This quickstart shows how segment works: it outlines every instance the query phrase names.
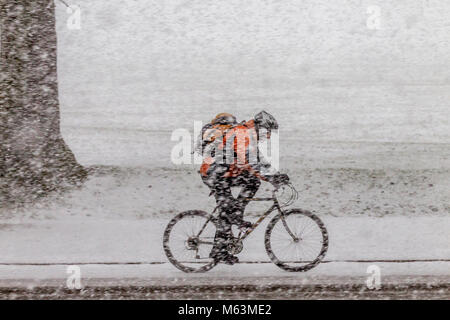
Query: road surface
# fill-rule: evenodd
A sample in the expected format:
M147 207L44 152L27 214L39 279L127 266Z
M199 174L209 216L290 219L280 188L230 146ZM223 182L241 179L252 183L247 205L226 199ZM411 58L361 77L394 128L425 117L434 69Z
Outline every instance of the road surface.
M121 264L80 264L80 277L82 289L69 289L67 282L69 265L0 265L0 299L7 299L450 299L450 278L447 274L450 266L450 262L378 262L374 264L380 268L380 287L370 289L366 282L370 276L367 272L367 267L375 263L366 262L333 262L325 263L306 273L290 273L279 270L273 265L265 263L243 263L233 266L220 265L206 274L184 274L165 262L152 263Z

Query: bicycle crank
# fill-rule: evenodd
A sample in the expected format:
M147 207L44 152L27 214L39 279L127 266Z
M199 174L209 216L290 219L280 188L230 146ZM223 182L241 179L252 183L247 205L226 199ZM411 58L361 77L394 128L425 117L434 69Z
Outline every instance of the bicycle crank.
M233 255L239 254L243 249L243 242L242 240L238 238L234 238L228 245L228 252Z
M199 239L196 237L190 237L186 240L185 245L187 250L197 250L198 248L199 243Z

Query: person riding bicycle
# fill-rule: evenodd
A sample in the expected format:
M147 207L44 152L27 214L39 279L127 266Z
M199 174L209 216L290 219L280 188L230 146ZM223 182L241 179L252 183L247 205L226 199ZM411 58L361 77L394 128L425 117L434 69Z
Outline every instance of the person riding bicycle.
M289 182L288 176L273 170L260 154L258 148L258 143L262 138L263 128L266 132L266 137L269 141L272 130L278 130L278 124L275 118L265 111L261 111L251 120L237 123L236 117L228 113L220 113L208 124L202 130L199 146L203 156L203 162L200 168L200 173L203 181L210 189L216 200L219 210L215 240L210 257L217 261L232 264L238 262L238 258L228 252L228 242L233 237L232 228L233 223L240 228L249 228L253 224L243 219L245 208L251 198L255 195L259 188L262 180L277 185ZM242 187L238 197L234 198L231 192L231 187Z

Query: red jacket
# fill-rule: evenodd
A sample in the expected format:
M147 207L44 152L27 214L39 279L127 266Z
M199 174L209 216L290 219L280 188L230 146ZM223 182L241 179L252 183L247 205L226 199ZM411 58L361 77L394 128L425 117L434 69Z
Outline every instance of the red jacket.
M226 153L226 148L232 147L234 155L228 159L225 158L223 162L229 165L229 169L224 173L223 177L236 177L246 171L262 179L265 179L251 166L257 162L257 135L254 120L251 120L240 124L224 132L221 135L222 140L216 145L218 149ZM213 157L209 156L204 158L203 162L200 168L200 172L202 176L207 176L207 172L211 165L218 160ZM220 139L217 134L213 134L216 138Z

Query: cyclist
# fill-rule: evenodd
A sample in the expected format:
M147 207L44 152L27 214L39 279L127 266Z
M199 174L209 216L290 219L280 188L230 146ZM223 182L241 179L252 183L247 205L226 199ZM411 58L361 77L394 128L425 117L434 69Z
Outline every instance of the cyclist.
M270 140L272 130L278 130L278 124L275 118L265 111L261 111L251 120L237 123L235 116L227 113L220 113L207 125L203 128L199 145L204 159L200 169L200 173L203 181L210 189L216 200L219 210L215 243L209 256L219 262L233 264L239 261L237 257L230 254L227 249L228 242L232 237L232 225L236 224L240 228L250 228L253 224L243 220L244 209L249 202L246 198L252 198L257 192L262 180L277 185L289 182L287 174L281 174L272 168L259 154L258 143L263 137L261 135L264 128L266 132L265 139ZM231 192L231 187L242 187L238 197L234 198Z

